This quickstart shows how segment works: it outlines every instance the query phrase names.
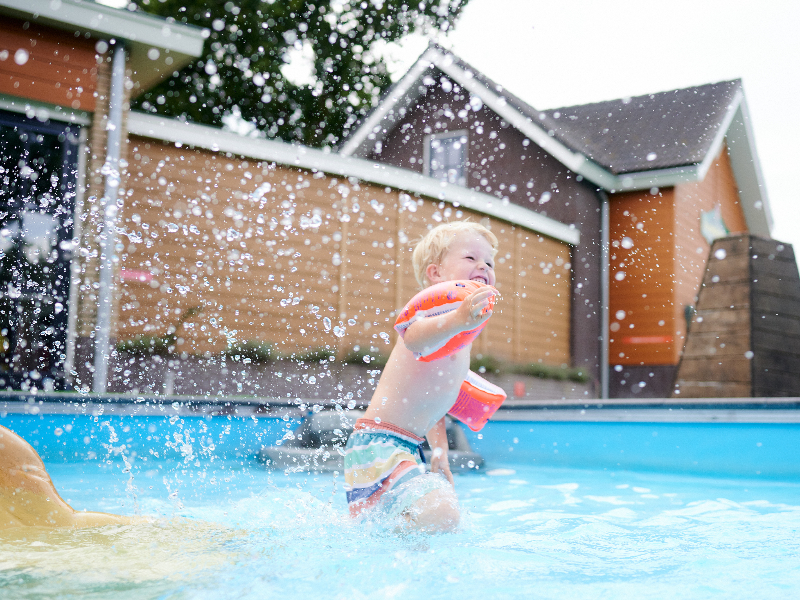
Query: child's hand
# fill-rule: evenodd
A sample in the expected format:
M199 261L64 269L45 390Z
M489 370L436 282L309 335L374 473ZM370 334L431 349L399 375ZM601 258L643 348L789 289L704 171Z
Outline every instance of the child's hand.
M434 473L440 473L454 486L454 480L449 465L449 461L446 453L440 448L435 448L432 453L430 464L430 471Z
M464 331L469 331L478 327L492 316L492 310L490 304L491 299L500 295L497 289L491 286L484 286L468 295L462 302L461 306L456 310L456 318L459 323L463 323Z

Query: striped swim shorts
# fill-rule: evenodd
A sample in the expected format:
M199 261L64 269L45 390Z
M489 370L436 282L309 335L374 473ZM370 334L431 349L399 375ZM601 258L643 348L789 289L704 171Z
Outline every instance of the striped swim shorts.
M366 510L376 508L388 516L395 516L404 512L427 493L450 485L446 478L439 474L427 473L419 447L424 440L414 434L392 424L368 419L358 419L346 445L344 461L346 494L351 516L356 517Z

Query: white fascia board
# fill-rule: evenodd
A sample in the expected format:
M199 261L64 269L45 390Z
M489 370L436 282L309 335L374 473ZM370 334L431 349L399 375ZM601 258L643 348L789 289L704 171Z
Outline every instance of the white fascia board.
M685 166L669 168L651 171L632 172L614 176L614 187L607 189L613 193L627 191L633 191L657 187L671 187L681 183L698 181L698 164Z
M48 120L52 120L86 126L91 124L91 115L87 112L71 109L51 104L3 94L0 94L0 109L20 114L24 114L30 118L36 118L42 121Z
M225 152L293 167L324 172L345 177L350 177L451 203L525 227L541 234L571 245L580 244L580 231L573 225L567 225L533 211L486 194L448 183L411 171L350 156L345 156L293 144L247 137L206 126L186 123L176 120L131 111L126 125L130 134L214 151Z
M727 132L726 138L729 157L738 189L740 201L748 227L749 233L770 238L773 221L767 192L755 146L755 141L746 101L743 97Z
M88 32L104 37L114 37L160 49L193 56L200 56L205 38L202 29L180 23L168 23L163 18L114 8L92 2L80 0L0 0L0 8L2 12L56 27L61 29L70 28Z
M368 156L371 144L382 139L386 134L382 133L399 117L398 111L400 107L410 104L420 95L417 89L417 85L423 74L430 68L432 58L434 53L433 49L428 49L414 64L406 74L359 127L340 149L340 154L346 156ZM377 126L378 132L374 131Z
M741 88L735 95L728 107L728 110L712 143L704 159L700 164L698 168L698 181L702 181L719 154L725 141L726 137L740 106L744 99L744 95Z

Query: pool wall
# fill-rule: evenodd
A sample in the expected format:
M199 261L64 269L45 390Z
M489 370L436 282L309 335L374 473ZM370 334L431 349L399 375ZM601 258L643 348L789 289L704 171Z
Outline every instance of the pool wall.
M466 431L474 449L485 457L487 469L514 463L596 469L646 470L720 476L739 476L800 481L800 423L694 422L628 422L529 420L518 419L509 421L493 420L479 433ZM231 459L254 460L262 446L272 446L301 424L304 412L285 407L274 415L188 414L184 408L159 406L142 415L142 406L115 407L115 414L93 407L84 408L85 414L70 412L48 413L46 404L43 408L22 406L17 411L0 408L0 423L28 440L47 462L74 462L115 457L159 459Z
M741 476L795 480L800 479L800 424L756 423L571 422L492 421L480 433L468 432L468 437L473 448L487 459L487 469L494 463L520 462L539 465L677 472L719 476Z
M202 459L216 458L225 459L243 458L254 459L262 445L274 445L287 431L291 431L301 424L300 419L272 417L249 418L229 416L128 415L6 414L0 413L0 424L15 432L32 444L45 462L76 462L124 454L129 457L178 458L196 457Z

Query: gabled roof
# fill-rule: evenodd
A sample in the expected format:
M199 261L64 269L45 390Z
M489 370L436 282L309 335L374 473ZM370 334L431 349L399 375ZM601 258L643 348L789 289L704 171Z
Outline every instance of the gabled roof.
M340 150L342 154L366 157L426 91L427 86L436 85L437 78L432 76L433 71L439 71L473 95L478 96L486 106L571 170L604 189L612 192L672 186L682 182L702 181L725 143L739 187L740 200L751 232L769 237L772 221L741 82L736 80L637 97L543 111L537 110L448 51L432 44L344 142Z
M115 38L128 41L129 65L132 72L131 77L134 84L134 95L145 91L201 55L207 33L199 27L168 21L160 17L139 12L114 8L86 0L0 0L0 13L59 29L86 33L96 38L103 39Z
M635 97L556 109L545 111L541 122L554 132L556 138L614 174L628 173L686 166L701 163L709 153L721 128L726 125L725 120L742 89L740 79Z

